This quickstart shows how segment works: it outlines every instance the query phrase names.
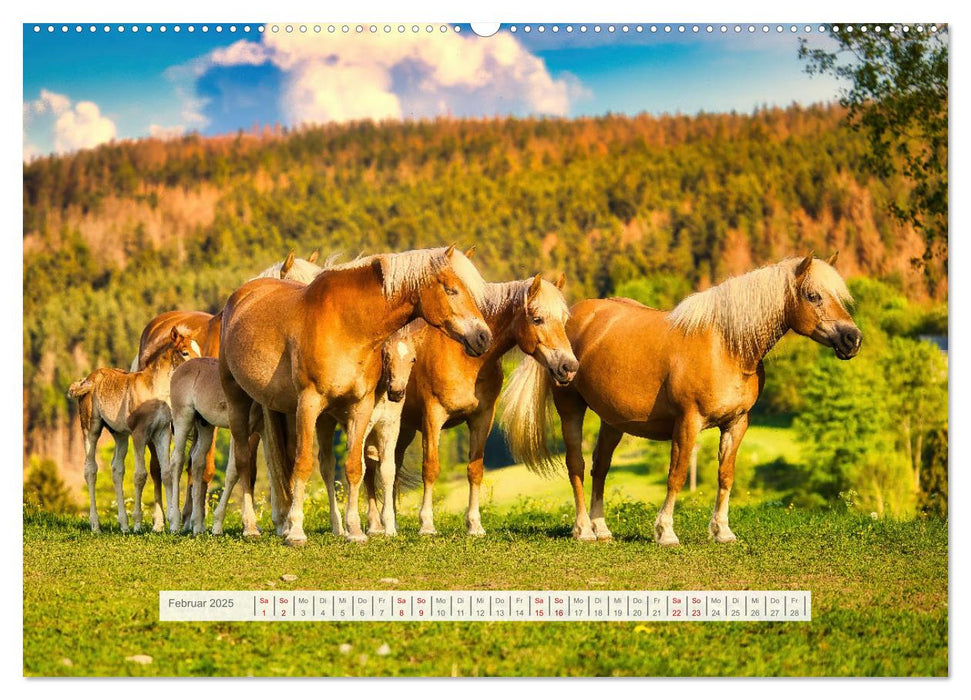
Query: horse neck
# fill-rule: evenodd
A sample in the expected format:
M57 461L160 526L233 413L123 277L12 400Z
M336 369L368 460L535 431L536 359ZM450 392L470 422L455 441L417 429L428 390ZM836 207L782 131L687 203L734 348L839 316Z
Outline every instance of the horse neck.
M154 395L168 395L170 388L172 375L174 372L173 361L168 351L162 354L152 363L134 374L143 381L147 389Z
M390 299L385 296L381 282L370 265L357 268L350 268L317 277L315 281L306 287L305 297L310 305L326 305L336 309L339 317L345 327L355 333L360 341L366 345L377 347L396 331L417 317L417 305L414 299L405 295Z
M493 310L483 313L483 317L493 336L493 341L489 349L481 356L483 361L498 360L514 347L517 343L515 330L517 318L522 312L522 301L515 297L511 297L508 301Z

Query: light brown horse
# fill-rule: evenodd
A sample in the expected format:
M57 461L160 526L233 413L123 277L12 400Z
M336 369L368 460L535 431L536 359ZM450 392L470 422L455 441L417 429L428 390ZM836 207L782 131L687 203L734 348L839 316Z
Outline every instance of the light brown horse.
M615 449L624 433L656 440L672 440L666 499L655 522L655 538L659 545L678 545L673 526L673 510L677 494L683 486L698 432L716 426L721 431L717 496L709 530L715 541L725 543L736 539L728 525L728 506L737 452L749 423L749 414L761 392L764 381L763 357L789 329L832 348L839 359L850 359L858 353L863 337L844 306L852 299L843 280L833 267L835 255L827 262L809 257L789 259L736 277L685 299L671 312L658 311L626 299L588 300L575 305L566 330L581 367L570 387L551 387L543 371L528 358L515 372L506 393L503 423L512 451L536 471L555 465L546 445L546 404L550 393L562 423L567 466L575 497L576 519L572 535L581 540L611 539L603 508L604 481ZM601 418L601 427L593 453L593 483L589 516L584 505L584 463L581 448L583 416L588 407Z
M141 497L147 478L144 457L147 438L151 438L163 464L167 468L169 452L168 426L170 421L167 406L171 376L176 367L197 353L187 336L174 327L169 333L170 343L157 347L155 354L149 357L146 368L135 372L105 368L96 370L70 386L67 396L78 400L80 424L85 445L85 476L89 491L90 505L89 517L92 531L100 531L95 499L95 487L98 468L96 456L98 439L106 427L115 439L112 468L118 511L119 524L123 532L128 532L128 522L123 495L124 463L128 447L128 436L132 435L135 445L135 499L133 516L135 532L140 531L142 522ZM163 528L161 468L157 479L153 473L155 492L155 508L152 528L158 532ZM174 497L170 491L167 496L170 500Z
M479 492L482 479L485 444L493 423L496 405L503 383L502 357L515 346L536 361L557 385L567 385L576 373L578 364L566 335L565 324L570 313L561 291L565 279L562 275L555 285L536 276L529 279L497 284L486 284L482 312L494 339L492 347L480 357L469 357L463 354L460 346L436 329L420 324L413 335L418 359L409 381L396 450L396 462L400 470L405 452L419 430L422 434L423 461L422 465L423 497L420 512L420 534L435 534L432 499L434 484L439 473L439 440L442 429L466 423L469 429L469 461L468 465L469 499L466 521L468 535L483 535L479 506Z
M140 337L138 353L132 364L132 372L144 368L148 357L152 356L160 345L165 344L172 329L177 328L188 337L196 354L203 357L218 357L222 312L212 314L200 311L170 311L161 314L152 319L144 329ZM306 259L296 258L293 251L282 261L269 266L252 279L271 278L288 279L307 284L323 269L315 264L320 252L315 250ZM215 473L215 431L213 431L205 457L206 467L204 473L206 484L210 483ZM160 473L159 457L150 443L150 468L153 479ZM180 517L187 522L191 515L192 503L189 493L191 486L187 486L185 507Z
M358 499L363 470L363 437L373 410L375 389L381 373L380 347L393 333L418 316L463 343L469 355L481 355L493 341L476 303L481 298L483 282L473 265L453 247L370 256L323 272L307 286L269 279L249 282L234 292L224 308L220 358L220 376L229 404L231 429L235 444L237 469L244 488L243 509L244 535L258 535L249 476L253 461L247 444L250 409L254 401L263 405L265 436L278 422L267 413L284 414L293 425L292 450L285 445L277 449L268 444L266 452L294 457L284 470L270 458L271 478L288 487L281 495L287 503L286 541L291 544L304 544L303 509L306 482L313 468L312 447L315 427L319 445L330 445L337 420L348 427L346 537L360 542L366 539L359 522Z

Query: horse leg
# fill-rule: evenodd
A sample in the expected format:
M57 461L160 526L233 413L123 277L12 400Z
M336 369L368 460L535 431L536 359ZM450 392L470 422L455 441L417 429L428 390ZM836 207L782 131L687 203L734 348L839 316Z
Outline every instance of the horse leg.
M372 434L376 434L376 444L378 455L378 460L383 492L383 502L381 520L385 534L389 536L397 536L395 504L395 491L394 487L396 475L395 449L397 442L400 425L400 412L403 408L403 403L398 403L385 407L386 414L375 428ZM386 415L396 411L398 415Z
M229 450L223 489L219 502L213 512L213 518L212 535L219 535L223 534L223 523L227 507L232 493L238 481L238 471L236 468L236 457L235 442L231 437L230 441ZM199 459L203 459L200 455Z
M701 417L695 413L686 413L677 418L672 436L671 458L667 483L667 492L665 500L655 522L655 541L662 546L676 546L680 543L673 529L673 512L677 495L685 483L693 449L702 425Z
M554 391L554 401L556 409L561 419L562 431L566 449L566 463L575 501L576 517L572 533L574 538L583 541L595 541L596 537L586 507L583 486L585 467L582 451L582 434L583 420L587 407L581 397L574 391L559 392Z
M161 478L161 483L164 487L168 508L169 529L171 533L176 534L181 530L181 515L178 504L179 492L179 478L173 472L170 455L170 447L172 434L170 420L166 420L160 425L155 426L151 441L159 458ZM156 498L155 509L158 516L162 514L161 490L156 483ZM159 516L158 528L154 531L161 532L164 528L164 523Z
M230 429L233 440L236 467L243 489L242 516L244 537L257 537L261 534L257 527L251 473L254 468L255 456L251 454L249 446L250 428L250 413L253 401L239 386L225 367L220 362L220 379L227 398ZM223 495L228 499L229 487ZM216 530L214 522L214 534Z
M715 541L719 543L728 543L736 541L736 537L729 527L728 518L729 498L734 479L735 463L738 450L749 423L749 414L744 414L730 424L722 428L719 447L719 469L718 474L719 486L712 518L709 525L710 532Z
M153 510L153 532L160 532L164 530L164 513L162 504L163 500L162 479L160 460L155 445L150 436L147 432L142 435L149 452L149 471L153 484L154 507Z
M202 477L204 481L204 487L201 492L203 495L203 503L205 503L205 496L208 492L208 488L214 478L216 471L215 460L216 438L216 431L213 427L212 437L208 444L205 456L205 470ZM192 517L196 503L192 495L194 493L192 479L194 478L190 470L190 475L187 481L185 503L182 514L184 524L183 531L188 532L194 519ZM205 518L205 513L203 513L203 522Z
M467 471L469 486L469 500L466 518L467 534L474 536L481 536L486 534L482 526L479 505L480 490L484 469L484 456L485 444L492 426L495 406L493 403L492 409L483 410L468 419L470 445L469 450L469 461Z
M261 434L254 431L250 438L251 454L256 454L262 436L263 451L266 464L270 491L271 518L277 535L286 538L289 532L287 516L292 504L292 493L289 488L295 456L292 434L294 430L287 415L261 408L259 420ZM255 469L252 477L255 482Z
M191 525L193 534L200 535L205 532L205 504L208 485L204 477L204 470L207 466L207 455L202 451L210 448L215 429L212 425L205 424L200 421L197 425L197 439L192 451L190 480L192 485L191 490Z
M384 534L385 530L380 511L378 507L376 493L376 476L380 469L380 454L378 446L380 423L374 426L365 441L364 462L364 482L368 503L367 518L368 522L367 535Z
M597 540L612 540L612 535L605 522L604 509L604 488L606 476L611 464L612 456L624 433L601 421L601 426L595 446L592 461L592 487L590 513L593 530Z
M316 428L317 432L319 463L319 469L327 490L330 512L331 531L335 535L342 537L345 533L337 500L335 479L336 465L336 459L333 453L333 443L336 420L323 413L318 419Z
M373 395L368 395L361 401L350 408L347 424L347 459L345 467L348 488L345 518L347 540L363 543L367 538L361 528L359 508L359 495L361 483L363 479L363 454L364 442L374 402Z
M112 432L115 444L111 465L117 505L119 526L123 533L129 532L129 523L124 500L123 485L125 470L125 460L129 446L128 442L129 436L125 433L120 434Z
M399 480L403 474L404 459L407 449L414 440L417 431L413 426L409 425L402 427L399 419L399 431L394 450L395 478L394 495L397 500L399 493ZM397 503L395 500L395 514Z
M422 505L419 512L420 524L419 535L432 535L437 534L433 520L433 488L440 471L439 456L439 444L441 428L446 418L444 410L437 404L427 405L423 419L422 439L423 457L422 471L423 489Z
M172 451L169 464L175 489L178 490L185 461L185 447L192 424L192 415L181 415L173 409L172 426L173 424ZM191 507L190 491L187 484L186 503L186 509ZM190 513L182 512L183 521L187 524ZM189 462L191 475L192 456L195 445L190 452ZM191 476L189 481L191 483Z
M142 510L142 495L144 487L148 479L148 472L146 468L144 455L146 447L146 443L141 430L137 428L132 434L135 461L134 484L135 495L133 509L133 532L141 532L143 515Z
M100 525L96 502L96 482L98 469L97 456L97 443L103 428L100 419L94 418L86 428L82 427L85 450L85 460L84 473L89 495L90 506L89 519L92 532L100 532ZM119 450L116 442L115 451Z
M312 390L306 390L300 394L297 401L296 420L296 436L293 472L291 476L292 501L288 517L288 530L285 541L288 545L304 545L307 540L303 527L303 505L306 494L306 484L312 471L313 463L312 447L316 423L321 411L322 402L319 394ZM272 430L272 426L266 426L268 430Z

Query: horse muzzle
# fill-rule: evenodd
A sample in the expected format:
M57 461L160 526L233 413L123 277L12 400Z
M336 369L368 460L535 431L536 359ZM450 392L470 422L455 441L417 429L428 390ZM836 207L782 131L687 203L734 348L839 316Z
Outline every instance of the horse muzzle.
M488 327L483 323L472 323L469 330L462 334L461 341L467 354L472 357L478 357L484 354L490 348L492 341L492 334Z
M552 377L557 385L562 387L570 384L574 378L580 365L574 356L563 353L558 353L552 362L548 364L549 370Z
M406 389L404 388L393 388L388 390L388 398L391 402L398 403L405 397Z
M830 343L837 357L842 360L849 360L856 356L860 351L862 344L862 333L854 324L838 324L834 330L830 337Z

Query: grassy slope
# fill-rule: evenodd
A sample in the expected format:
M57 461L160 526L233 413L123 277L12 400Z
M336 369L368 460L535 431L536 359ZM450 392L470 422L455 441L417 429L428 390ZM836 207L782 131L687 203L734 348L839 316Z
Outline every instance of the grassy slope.
M227 537L194 539L161 535L121 536L107 519L107 533L93 537L82 520L27 513L24 522L24 672L29 675L583 675L947 675L947 528L941 521L881 521L846 513L807 513L769 505L735 507L732 521L741 541L733 546L716 546L706 539L710 505L681 507L676 522L684 546L661 551L649 539L655 510L629 502L612 502L608 515L617 540L585 546L570 540L570 506L536 508L528 504L484 511L485 539L465 538L460 514L439 516L439 538L418 538L415 517L402 518L402 537L354 546L322 533L327 513L316 496L308 508L309 544L304 549L287 549L272 535L251 542L239 539L238 518ZM397 577L400 589L811 589L814 607L812 623L357 623L158 623L158 589L384 589L383 577ZM145 666L124 660L134 654L150 654L155 662ZM297 574L296 583L282 583L281 574ZM392 650L384 657L374 653L385 642Z

